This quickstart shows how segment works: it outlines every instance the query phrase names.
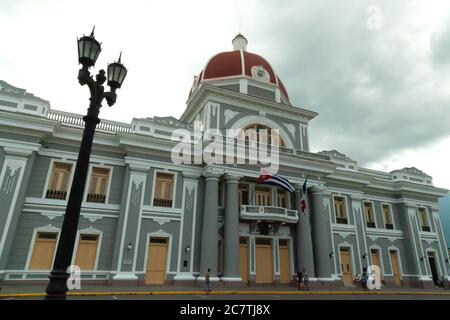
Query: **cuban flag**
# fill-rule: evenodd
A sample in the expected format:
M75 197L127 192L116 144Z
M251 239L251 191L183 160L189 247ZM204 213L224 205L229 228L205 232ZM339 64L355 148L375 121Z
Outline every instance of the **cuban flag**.
M305 213L306 211L306 207L307 207L306 203L307 189L307 183L308 177L307 177L302 187L302 194L300 202L300 209L302 213Z
M295 190L288 180L278 175L274 174L271 173L263 169L261 169L260 177L259 178L257 182L257 183L264 184L269 184L278 186L283 188L290 192L294 192Z

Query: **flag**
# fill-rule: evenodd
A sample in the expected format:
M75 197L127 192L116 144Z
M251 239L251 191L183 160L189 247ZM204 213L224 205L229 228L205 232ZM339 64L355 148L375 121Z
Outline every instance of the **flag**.
M278 175L270 173L271 172L263 172L263 170L261 170L260 176L258 180L257 179L257 183L264 184L270 184L278 186L283 188L290 192L294 192L295 190L288 180Z
M302 194L300 202L300 209L302 213L305 213L306 211L307 206L306 203L307 187L307 183L308 177L307 177L302 187Z

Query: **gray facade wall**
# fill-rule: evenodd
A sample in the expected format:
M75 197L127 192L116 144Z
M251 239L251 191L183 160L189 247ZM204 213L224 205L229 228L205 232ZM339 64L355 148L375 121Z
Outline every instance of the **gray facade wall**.
M236 91L234 92L239 92L240 87L239 84L232 84L230 85L221 85L220 87L227 90Z
M23 212L20 218L18 226L14 236L13 244L9 256L7 267L10 270L24 270L30 249L32 250L32 238L34 229L44 227L50 225L60 229L62 225L63 217L56 217L51 220L43 215L38 211ZM103 232L97 269L100 271L107 271L111 270L112 257L114 249L114 238L117 226L117 219L105 217L94 222L90 222L87 218L80 217L78 230L82 230L87 228L92 227Z
M274 101L275 99L275 92L271 91L261 88L250 85L248 85L247 92L250 95L256 96L261 98L270 100Z
M179 232L180 227L180 223L177 221L172 221L167 223L162 226L148 218L144 218L141 222L141 229L139 239L139 245L137 257L136 271L146 271L145 259L146 253L148 250L149 243L147 243L147 235L161 230L167 233L172 235L172 239L171 246L169 249L170 253L170 265L169 272L176 272L177 268L178 256Z
M37 156L34 165L33 169L31 173L30 181L26 193L27 197L31 197L42 198L44 194L44 190L47 177L50 166L51 158L44 156Z
M25 200L25 194L30 178L36 155L34 151L30 156L20 157L22 161L26 161L25 165L19 168L13 172L11 167L6 168L5 177L1 183L0 189L2 189L0 196L0 223L1 237L4 241L1 249L0 262L0 270L4 269L7 264L8 258L13 242L16 230L18 226L20 214L22 210ZM8 187L8 181L13 181L13 183ZM22 178L19 182L19 178L22 173Z

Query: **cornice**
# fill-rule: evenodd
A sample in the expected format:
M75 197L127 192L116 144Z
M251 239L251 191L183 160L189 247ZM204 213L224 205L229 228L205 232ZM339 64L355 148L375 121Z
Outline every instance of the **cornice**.
M34 116L27 115L22 113L15 113L3 111L0 111L0 128L2 127L6 129L6 127L20 128L23 135L27 132L25 130L33 131L38 131L44 134L53 133L55 128L57 124L45 118L41 118Z
M199 102L203 100L208 93L213 98L226 98L228 102L240 102L245 104L250 107L255 106L268 108L265 113L280 112L287 116L288 114L304 118L309 121L319 114L316 112L297 107L285 105L280 103L249 95L224 89L205 83L201 83L198 89L194 93L190 100L188 100L187 106L180 118L181 121L190 122L194 118L197 113L196 111L204 105Z

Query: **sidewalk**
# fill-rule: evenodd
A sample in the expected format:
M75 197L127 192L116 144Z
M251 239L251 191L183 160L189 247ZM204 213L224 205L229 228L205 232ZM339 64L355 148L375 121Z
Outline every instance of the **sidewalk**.
M298 290L294 287L257 286L240 288L217 285L212 287L212 294L264 294L271 293L292 295L301 294L396 294L450 295L450 290L445 290L440 288L426 289L407 287L396 287L384 288L380 290L362 291L361 289L352 287L346 287L334 289L316 289L309 291L304 291ZM203 294L203 287L173 286L119 286L97 285L82 285L81 290L70 290L68 294L75 295L140 295L168 295L173 294L177 295L186 294ZM45 294L46 285L2 285L0 292L0 298L17 294L36 294L38 295Z

